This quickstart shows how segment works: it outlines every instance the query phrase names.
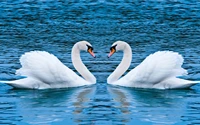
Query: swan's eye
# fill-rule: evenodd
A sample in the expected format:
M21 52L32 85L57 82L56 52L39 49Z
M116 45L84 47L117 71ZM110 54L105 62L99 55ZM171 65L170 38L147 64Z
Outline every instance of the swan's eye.
M109 59L116 51L116 46L118 45L115 45L110 48L110 52L108 56Z
M96 57L94 53L93 52L93 47L92 47L88 45L87 44L88 49L86 50L95 58Z
M111 52L114 48L115 51L115 48L113 47L111 47L110 50Z
M113 46L110 48L110 51L114 51L112 50L116 51L116 48L117 44Z
M88 45L87 44L88 49L87 50L89 51L93 51L93 47L92 47Z

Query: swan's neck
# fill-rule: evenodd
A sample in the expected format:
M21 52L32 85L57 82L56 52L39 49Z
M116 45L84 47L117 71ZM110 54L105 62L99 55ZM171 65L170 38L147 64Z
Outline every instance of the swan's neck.
M94 76L87 68L83 63L80 56L80 50L78 46L78 44L75 44L72 49L72 53L71 58L72 56L72 61L73 65L75 68L85 80L91 83L96 83L96 78Z
M121 50L125 53L123 53L123 57L121 62L112 74L108 77L107 81L108 83L112 83L118 80L125 72L129 67L131 63L132 57L132 52L131 47L127 44L126 43L123 50Z

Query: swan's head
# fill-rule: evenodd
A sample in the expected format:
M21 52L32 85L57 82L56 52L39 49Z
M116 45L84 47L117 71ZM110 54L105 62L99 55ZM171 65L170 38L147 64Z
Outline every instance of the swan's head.
M126 46L127 43L122 41L116 41L115 44L114 42L110 48L110 54L109 52L108 58L112 56L115 52L122 50L124 50Z
M86 41L81 41L77 43L79 50L81 50L85 51L89 53L95 58L95 54L94 54L92 45L88 42Z

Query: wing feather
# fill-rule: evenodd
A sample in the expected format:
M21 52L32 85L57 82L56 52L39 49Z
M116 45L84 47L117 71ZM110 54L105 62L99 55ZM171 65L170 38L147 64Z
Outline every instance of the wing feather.
M32 52L28 52L21 56L20 61L20 62L22 66L23 67L16 71L17 76L18 75L20 75L33 78L48 84L68 83L69 83L75 79L78 79L79 76L66 66L55 56L47 52L43 51L30 51Z
M140 84L144 83L144 84L148 83L153 85L160 82L165 80L166 79L171 77L175 77L185 75L187 74L187 70L186 70L181 67L183 63L184 60L182 56L179 54L175 52L169 51L158 51L153 54L149 55L143 62L134 69L129 72L124 78L128 80L129 82L127 83L140 83Z

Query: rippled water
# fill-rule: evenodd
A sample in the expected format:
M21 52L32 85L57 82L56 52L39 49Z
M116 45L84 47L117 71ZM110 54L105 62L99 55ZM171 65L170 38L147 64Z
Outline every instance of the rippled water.
M137 0L133 1L129 0L72 0L68 1L62 0L2 0L0 3L0 47L1 51L0 56L0 80L7 80L16 79L20 77L15 76L16 69L20 68L19 58L23 53L33 50L41 50L50 52L57 56L62 62L75 71L70 59L71 48L75 42L82 40L86 40L93 44L97 58L95 59L86 53L82 52L82 59L91 72L97 77L97 85L65 89L39 90L16 90L5 84L0 84L0 124L57 124L105 125L114 124L119 125L123 124L128 125L138 124L155 125L174 124L178 125L189 124L200 124L200 85L196 85L188 90L157 90L139 89L119 87L107 85L106 79L119 63L122 57L122 53L116 54L108 60L106 56L112 43L117 40L122 40L128 42L131 46L133 50L133 60L130 70L141 62L147 56L151 53L161 50L170 50L178 52L183 55L185 59L183 67L188 70L189 74L185 79L200 80L200 2L196 0Z

